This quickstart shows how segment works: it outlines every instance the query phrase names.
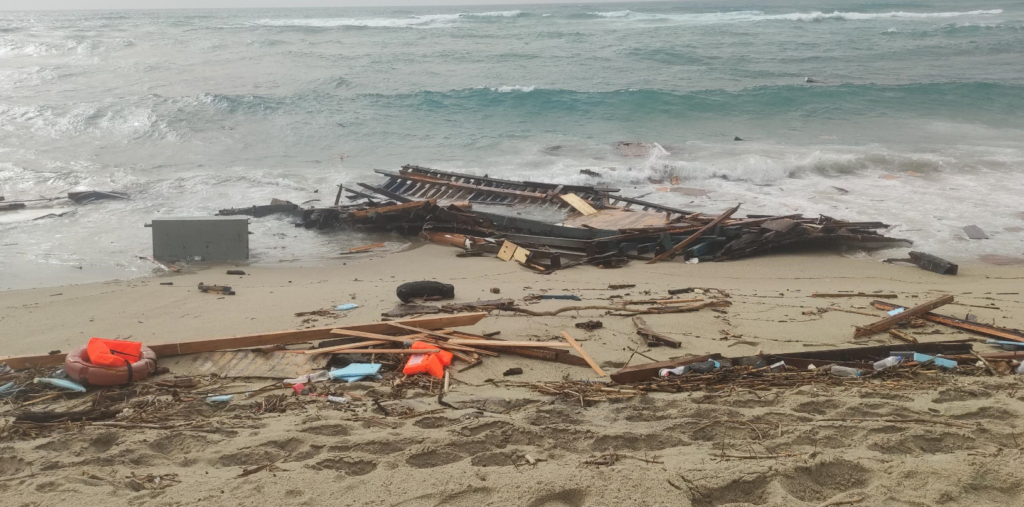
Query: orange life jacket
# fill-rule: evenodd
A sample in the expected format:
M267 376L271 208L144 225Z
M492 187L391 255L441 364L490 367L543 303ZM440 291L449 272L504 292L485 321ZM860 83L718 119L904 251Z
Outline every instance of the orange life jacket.
M86 352L88 361L93 364L100 366L106 366L120 368L139 360L142 356L142 346L141 342L137 342L105 339L93 337L88 343Z
M406 365L403 369L403 373L407 375L414 375L420 373L427 373L434 377L443 378L444 374L444 367L450 365L454 355L446 350L435 353L411 355ZM437 349L437 346L422 342L417 341L412 343L410 349Z

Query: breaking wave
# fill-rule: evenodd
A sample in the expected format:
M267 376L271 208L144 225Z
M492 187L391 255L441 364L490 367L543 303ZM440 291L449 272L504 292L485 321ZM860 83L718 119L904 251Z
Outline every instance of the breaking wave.
M521 16L525 12L518 10L502 11L471 13L437 14L411 16L407 18L310 18L288 19L263 19L252 22L256 25L270 27L306 27L319 28L352 27L404 28L413 27L438 26L448 25L464 19L483 18L509 18Z
M618 11L592 12L588 14L599 18L638 21L668 21L704 23L754 22L763 21L798 21L853 20L895 19L902 18L911 19L950 18L968 16L982 16L1003 14L1003 9L992 9L990 10L956 11L950 12L914 12L896 11L871 13L835 11L831 13L817 11L805 13L767 14L762 11L744 11L680 14L644 13L627 10Z

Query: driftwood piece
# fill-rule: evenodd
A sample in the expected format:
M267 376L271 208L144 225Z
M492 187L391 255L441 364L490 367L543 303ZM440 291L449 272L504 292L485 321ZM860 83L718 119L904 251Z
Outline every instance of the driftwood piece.
M885 331L898 323L927 313L934 309L954 301L953 295L944 295L932 300L866 326L858 326L854 334L854 338L858 338Z
M683 344L671 338L651 330L643 318L639 316L633 316L632 319L638 334L648 340L652 340L660 344L675 348L680 348Z
M919 318L951 327L990 337L1019 342L1024 342L1024 332L1015 329L1005 328L968 321L948 316L928 312L918 316ZM881 310L890 311L897 308L902 308L901 306L882 301L873 301L872 306Z
M720 358L721 354L711 354L713 355L695 356L629 366L621 369L611 375L611 379L616 383L623 384L646 381L658 375L658 371L663 368L674 368L708 360Z
M886 299L891 299L899 297L894 293L815 293L810 297L817 298L838 298L861 297L870 297Z
M635 310L622 307L597 305L577 306L564 307L553 311L544 312L531 310L520 307L515 307L510 309L511 311L532 316L555 316L565 312L587 310L605 310L617 312L627 312L620 315L630 316L640 314L656 314L689 312L711 307L726 307L732 305L727 301L712 301L689 306L677 307L662 307L643 310Z
M561 334L565 339L577 352L600 377L605 377L606 374L589 355L585 352L580 344L564 330Z

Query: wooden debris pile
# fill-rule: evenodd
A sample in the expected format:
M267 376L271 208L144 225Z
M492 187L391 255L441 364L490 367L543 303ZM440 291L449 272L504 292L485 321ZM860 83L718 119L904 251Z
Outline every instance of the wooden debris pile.
M382 185L359 184L362 190L340 187L334 206L301 210L300 227L323 229L345 227L370 231L390 231L409 235L418 234L428 241L458 247L470 255L494 255L544 274L584 263L612 269L634 259L651 263L678 258L700 262L729 260L770 253L781 249L850 246L860 248L884 248L910 245L909 241L889 238L874 231L890 227L882 222L850 222L827 217L805 218L800 215L734 217L739 205L719 215L709 215L618 195L618 189L612 188L497 179L407 165L399 172L375 171L389 179ZM558 219L545 221L492 210L503 206L528 206L557 213ZM278 211L297 213L290 203L282 203L221 212L257 215ZM339 204L344 191L349 199L366 200L359 204Z

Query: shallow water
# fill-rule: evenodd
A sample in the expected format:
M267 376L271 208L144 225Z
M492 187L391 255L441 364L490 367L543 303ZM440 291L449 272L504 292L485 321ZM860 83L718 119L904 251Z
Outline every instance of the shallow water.
M63 218L0 224L0 289L150 274L149 231L142 226L153 217L213 213L219 208L268 203L270 198L331 201L337 184L379 181L372 168L394 169L405 163L514 178L581 183L598 181L659 202L715 212L742 201L746 213L819 213L851 219L879 219L898 226L890 234L913 239L921 250L960 259L984 253L1024 254L1024 234L1003 230L1024 225L1024 201L1024 3L1000 1L965 6L956 2L750 2L728 1L485 8L420 8L0 13L0 194L10 199L49 196L86 188L128 191L133 200L90 204ZM374 238L342 233L324 235L296 229L284 218L253 219L253 257L258 263L315 262ZM617 141L646 141L664 147L643 158L623 157L615 147ZM710 191L706 198L659 191L675 175L683 186ZM993 239L963 242L962 225L979 224ZM603 175L599 181L578 173L585 167Z

